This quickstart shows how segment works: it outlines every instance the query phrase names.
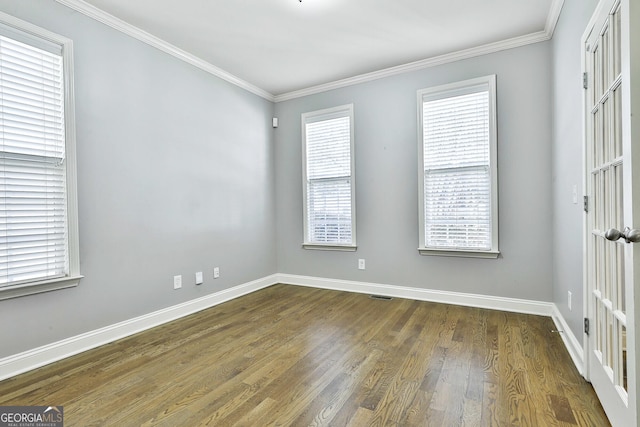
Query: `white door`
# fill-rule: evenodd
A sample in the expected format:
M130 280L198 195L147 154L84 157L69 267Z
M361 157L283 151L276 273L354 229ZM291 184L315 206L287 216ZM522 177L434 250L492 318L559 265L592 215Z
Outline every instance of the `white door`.
M636 375L640 325L636 325L634 306L640 306L640 290L635 292L635 286L640 284L640 245L632 242L640 239L640 222L640 65L639 59L640 31L633 27L640 27L640 0L601 0L583 38L585 78L586 153L585 184L589 199L586 226L586 300L589 334L585 342L586 376L591 382L613 426L636 426L638 401Z

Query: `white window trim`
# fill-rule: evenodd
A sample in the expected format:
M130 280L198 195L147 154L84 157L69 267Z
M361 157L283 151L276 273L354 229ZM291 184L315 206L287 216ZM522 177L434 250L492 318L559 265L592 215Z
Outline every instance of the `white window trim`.
M302 173L303 195L303 240L302 247L305 249L316 250L339 251L357 251L356 228L355 178L355 168L354 119L353 104L348 104L331 108L306 113L302 113L301 120L302 146ZM351 191L351 222L352 240L351 244L337 244L312 242L308 241L308 237L307 182L306 123L314 121L314 119L324 120L332 118L330 116L341 117L348 116L350 121L350 163L351 175L350 179Z
M12 286L5 286L0 288L0 300L56 290L77 286L82 276L80 272L77 192L76 148L75 133L75 116L73 76L73 42L69 39L4 13L0 11L0 25L4 26L11 30L16 30L28 36L61 46L63 59L65 94L65 122L66 178L68 252L69 271L66 277L23 283Z
M496 75L481 77L420 90L417 92L418 114L418 152L419 164L418 168L419 210L419 245L418 250L421 255L427 255L478 258L498 258L499 254L498 239L498 207L497 132L496 87ZM423 101L427 99L431 100L469 93L479 87L488 87L489 99L490 166L489 170L491 182L491 235L492 247L488 250L473 250L450 248L433 248L425 246L424 190L424 152L423 129Z

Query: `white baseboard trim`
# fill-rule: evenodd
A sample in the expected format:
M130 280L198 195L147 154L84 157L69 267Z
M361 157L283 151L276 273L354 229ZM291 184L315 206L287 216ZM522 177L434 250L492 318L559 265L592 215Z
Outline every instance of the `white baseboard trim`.
M395 297L473 307L499 310L504 311L547 316L552 316L553 303L528 300L445 291L416 288L384 284L352 281L285 274L277 274L277 279L279 283L327 289Z
M585 373L584 368L584 353L582 345L569 327L561 313L555 304L553 304L552 318L558 331L561 331L560 335L574 363L580 374L584 376Z
M212 294L105 327L1 359L0 360L0 381L63 359L154 327L180 318L214 306L278 283L275 274Z
M0 360L0 381L126 337L234 299L279 283L317 288L378 295L465 306L552 317L558 330L564 331L561 336L579 372L583 374L583 354L582 347L569 328L555 304L546 302L436 290L391 285L286 274L274 274L238 286L128 320L4 358Z

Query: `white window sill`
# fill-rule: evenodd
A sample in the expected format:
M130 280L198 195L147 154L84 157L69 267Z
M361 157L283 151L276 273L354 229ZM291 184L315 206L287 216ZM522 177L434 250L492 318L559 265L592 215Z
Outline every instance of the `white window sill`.
M307 243L303 243L302 246L304 249L315 250L338 251L348 251L352 252L357 250L357 245L337 245L327 244Z
M500 253L499 251L483 251L448 249L417 248L421 255L432 256L464 257L469 258L474 258L495 259L499 257Z
M76 276L59 278L37 282L33 282L10 286L0 287L0 300L4 300L23 296L46 292L77 286L80 280L83 276L80 275Z

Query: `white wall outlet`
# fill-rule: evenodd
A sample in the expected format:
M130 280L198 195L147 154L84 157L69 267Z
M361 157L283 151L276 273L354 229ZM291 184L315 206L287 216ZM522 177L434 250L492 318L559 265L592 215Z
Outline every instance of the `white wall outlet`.
M573 204L577 204L578 203L578 199L577 184L574 184L572 190L572 200Z
M365 259L359 259L358 262L358 269L363 270L365 270Z
M572 308L572 295L571 291L568 291L568 308L571 312Z
M213 272L213 276L215 280L216 279L219 278L220 274L220 272L219 267L215 267Z
M195 284L198 285L202 284L203 282L203 272L196 272L195 275Z
M176 277L175 275L173 281L174 285L174 289L178 289L182 287L182 277L181 275L177 275Z

